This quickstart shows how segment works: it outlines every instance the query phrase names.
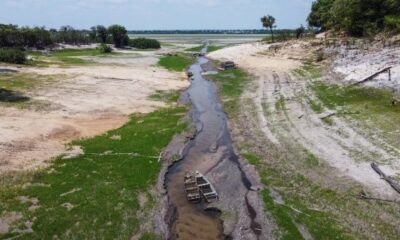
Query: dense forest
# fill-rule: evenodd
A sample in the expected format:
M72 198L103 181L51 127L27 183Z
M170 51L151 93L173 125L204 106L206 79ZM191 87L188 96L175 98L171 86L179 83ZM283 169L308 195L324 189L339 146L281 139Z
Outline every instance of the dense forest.
M322 31L331 29L339 31L343 31L352 36L371 36L384 31L391 33L397 33L400 29L400 0L318 0L313 3L311 12L308 18L308 22L310 26L321 29Z

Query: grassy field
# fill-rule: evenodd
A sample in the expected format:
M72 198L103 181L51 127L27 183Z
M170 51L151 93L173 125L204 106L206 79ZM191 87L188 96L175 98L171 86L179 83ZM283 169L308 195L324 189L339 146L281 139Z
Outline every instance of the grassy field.
M180 53L176 54L178 55L170 56L165 56L161 57L159 61L159 65L169 70L174 71L183 71L195 62L195 58L192 57L186 54Z
M14 238L19 239L129 239L136 234L141 223L137 215L150 209L155 200L147 191L156 181L160 168L159 156L161 151L170 141L173 135L186 129L186 122L182 119L188 109L182 107L169 107L145 115L137 114L133 115L128 123L122 127L97 137L76 141L71 144L81 146L85 154L69 159L65 159L61 156L54 160L50 166L37 172L22 174L11 174L7 176L3 176L0 187L0 212L2 217L8 213L13 212L21 214L8 233L0 234L0 239ZM153 234L144 234L141 239L154 239ZM146 202L139 201L139 194L145 196Z
M367 202L358 200L354 197L363 189L359 186L351 184L342 179L336 178L336 186L348 186L343 188L333 188L323 182L315 181L315 176L327 176L332 169L311 153L289 139L281 139L281 146L277 146L268 142L263 142L254 135L255 139L246 137L241 140L234 140L240 154L258 169L264 189L261 193L265 206L267 214L273 218L278 227L274 234L279 239L303 239L300 225L315 239L366 239L370 236L370 226L374 226L372 231L387 239L391 239L399 233L390 221L382 221L371 217L371 213L368 209L379 215L379 211L396 212L396 205L382 202ZM250 78L244 71L239 69L226 71L210 77L218 84L224 108L235 128L235 132L240 131L240 136L248 136L250 129L241 129L242 121L248 121L247 117L241 120L241 108L240 103L247 103L246 99L240 100L244 89L251 83ZM334 90L316 86L327 104L337 97ZM277 102L279 108L284 108L284 100ZM359 221L363 222L363 230L359 230ZM317 77L318 72L311 68L312 74ZM316 103L315 109L323 108ZM303 71L309 71L306 66ZM251 112L254 107L249 106ZM260 134L255 130L255 134Z

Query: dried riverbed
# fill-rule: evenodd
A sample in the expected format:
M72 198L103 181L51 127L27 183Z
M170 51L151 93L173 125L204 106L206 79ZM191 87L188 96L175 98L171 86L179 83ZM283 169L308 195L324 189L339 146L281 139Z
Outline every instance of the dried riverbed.
M258 194L250 190L258 186L257 180L247 178L250 174L245 171L238 157L235 153L229 131L227 127L227 119L218 100L216 86L202 77L205 68L209 68L210 64L206 58L200 56L190 70L195 75L191 85L185 93L193 105L193 116L196 126L196 135L187 145L183 152L183 158L170 167L166 177L166 188L168 192L169 210L170 239L220 239L232 237L236 239L262 239L265 234L257 220L257 214L262 214L263 210L258 208L262 205L258 204ZM220 201L210 204L191 204L186 199L183 181L184 173L197 170L202 172L214 185L220 197ZM255 171L250 175L255 176Z

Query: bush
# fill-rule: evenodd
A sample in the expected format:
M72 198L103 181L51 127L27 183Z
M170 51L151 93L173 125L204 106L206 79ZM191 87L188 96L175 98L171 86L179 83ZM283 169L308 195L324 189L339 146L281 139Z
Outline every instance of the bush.
M10 63L21 64L25 63L26 59L26 54L22 50L10 48L0 48L0 62L5 62Z
M161 48L161 45L159 41L154 39L141 38L137 38L129 41L129 46L139 49L157 49Z
M99 48L99 49L101 53L106 53L104 54L108 53L111 53L113 50L109 45L105 44L101 44Z

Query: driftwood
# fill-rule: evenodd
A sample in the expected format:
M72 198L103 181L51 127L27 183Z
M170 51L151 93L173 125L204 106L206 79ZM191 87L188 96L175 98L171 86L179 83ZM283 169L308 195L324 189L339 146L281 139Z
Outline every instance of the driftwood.
M331 117L336 115L338 113L331 113L325 116L320 117L321 120L323 120Z
M399 202L395 200L385 199L384 199L373 197L366 195L366 193L362 192L360 194L355 196L357 198L362 200L366 200L381 201L386 202L399 203Z
M388 176L379 168L378 164L374 163L372 163L371 166L375 172L377 172L383 180L384 179L396 192L400 193L400 185L389 176Z
M351 85L358 85L364 83L373 79L377 76L385 72L388 72L389 74L389 81L391 81L391 68L393 67L389 66L391 67L387 67L381 70L379 70L379 71L364 79L353 84Z

